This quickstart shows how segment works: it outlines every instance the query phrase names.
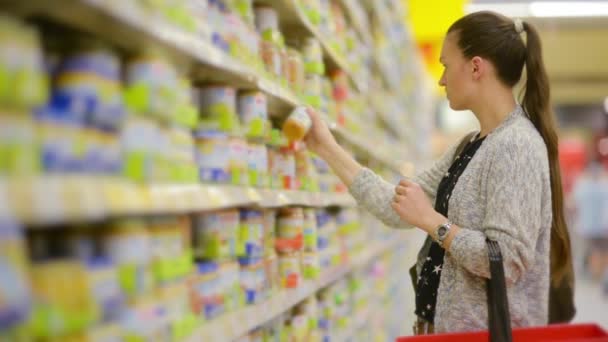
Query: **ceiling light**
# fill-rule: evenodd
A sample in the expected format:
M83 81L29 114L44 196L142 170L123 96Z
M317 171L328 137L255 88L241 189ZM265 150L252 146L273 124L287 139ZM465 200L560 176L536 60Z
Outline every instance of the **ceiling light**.
M608 2L604 1L568 1L561 2L559 1L538 1L530 3L530 11L534 17L589 17L608 16Z
M503 2L469 4L466 9L468 13L485 10L497 12L509 17L597 17L608 16L608 1L556 1L510 2L505 1Z
M466 5L466 12L471 13L481 11L491 11L499 13L509 17L518 17L523 18L531 16L530 7L530 3L512 2L498 2L496 3L474 3Z

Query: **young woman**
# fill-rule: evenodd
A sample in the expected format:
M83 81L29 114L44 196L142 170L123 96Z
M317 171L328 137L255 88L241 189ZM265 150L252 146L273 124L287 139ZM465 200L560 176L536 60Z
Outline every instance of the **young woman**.
M572 283L569 235L564 219L562 190L558 160L556 127L550 107L549 84L542 58L540 38L536 30L528 23L489 12L478 12L463 17L451 26L445 39L440 61L446 67L439 84L445 88L450 105L454 110L471 110L476 116L482 129L460 144L460 153L456 156L456 146L452 147L430 168L411 180L402 180L397 186L387 183L371 171L362 167L337 144L327 127L315 112L310 111L314 126L306 139L308 147L326 160L361 205L391 227L418 227L430 235L419 255L417 267L416 306L416 333L486 330L488 326L487 301L485 285L490 273L485 238L497 240L502 250L513 327L548 324L550 279L555 280L555 284ZM525 66L527 77L523 99L519 105L514 96L514 87L520 80Z

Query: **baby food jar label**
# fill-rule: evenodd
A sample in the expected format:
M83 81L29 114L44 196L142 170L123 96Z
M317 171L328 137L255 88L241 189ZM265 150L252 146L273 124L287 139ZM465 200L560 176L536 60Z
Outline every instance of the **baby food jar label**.
M241 221L239 241L242 247L242 255L249 257L260 257L263 253L263 234L264 230L262 212L255 210L241 210Z
M31 299L30 294L29 282L27 272L26 246L24 244L21 228L15 224L10 222L2 221L0 224L0 279L2 279L0 289L0 318L0 329L5 329L10 328L22 322L26 319L29 312Z
M234 88L222 86L209 86L200 90L201 110L201 117L199 123L199 131L207 132L210 131L219 131L229 133L236 133L239 128L236 110L236 92Z
M239 95L238 100L238 112L242 123L245 127L245 132L248 137L264 137L266 133L266 120L268 119L267 104L266 96L260 92L244 92Z
M287 139L292 142L300 140L304 138L310 129L312 125L312 121L307 111L306 107L299 106L294 109L283 125L283 132Z
M279 256L279 271L281 279L282 286L285 288L295 288L299 287L301 280L301 272L300 259L299 254L295 253L291 253L287 254L283 254Z
M319 277L320 271L320 264L319 255L315 252L303 252L302 255L302 261L303 275L305 279L315 279Z
M249 185L263 187L268 187L268 151L265 145L263 144L250 143L248 146L248 165Z
M199 170L199 177L202 182L223 183L227 183L231 181L230 167L231 157L231 146L228 138L219 136L212 136L210 137L199 137L196 141L196 157Z

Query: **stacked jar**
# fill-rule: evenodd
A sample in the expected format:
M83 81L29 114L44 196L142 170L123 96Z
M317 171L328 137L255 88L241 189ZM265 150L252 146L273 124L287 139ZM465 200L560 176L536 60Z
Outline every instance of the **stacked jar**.
M302 208L292 207L280 209L277 217L276 238L276 249L279 254L278 262L282 287L287 288L296 288L300 286L302 279L301 254L304 243L303 233L304 221L304 212Z
M243 305L243 295L241 289L239 265L235 260L244 253L244 247L239 238L241 231L240 211L236 209L227 209L218 211L198 214L193 217L193 235L194 255L197 261L198 279L194 282L193 299L193 305L196 309L197 314L207 319L212 319L226 312L235 310Z

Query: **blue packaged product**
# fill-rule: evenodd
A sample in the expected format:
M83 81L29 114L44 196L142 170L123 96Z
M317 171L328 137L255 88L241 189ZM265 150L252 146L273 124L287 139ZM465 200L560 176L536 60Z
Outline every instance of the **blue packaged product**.
M218 316L223 310L221 300L221 296L218 277L218 264L214 262L203 262L197 264L198 275L196 283L196 294L197 301L201 310L198 314L202 314L207 319L212 319Z
M261 257L263 253L264 224L262 212L260 210L242 209L240 212L240 222L239 242L241 246L242 255L249 257Z
M21 227L11 220L0 219L0 299L0 331L5 331L25 321L28 317L31 307L31 301L27 270L26 250Z
M230 163L231 157L231 147L229 138L225 134L217 133L200 133L195 135L196 143L196 159L199 170L199 177L202 182L221 183L227 183L231 181Z
M117 268L109 259L102 257L96 257L87 261L87 271L92 294L101 309L101 321L106 322L115 321L119 319L123 311L125 304L125 299L121 290L118 278Z

